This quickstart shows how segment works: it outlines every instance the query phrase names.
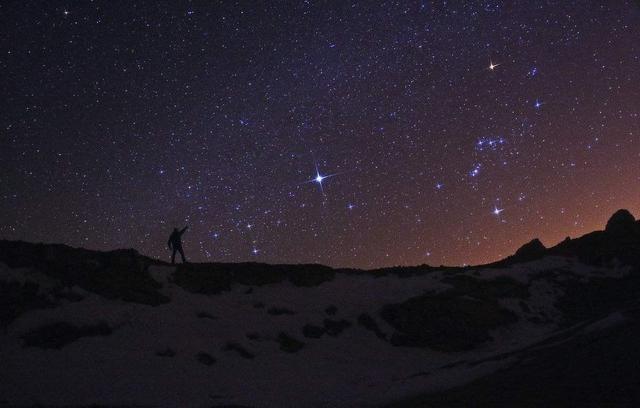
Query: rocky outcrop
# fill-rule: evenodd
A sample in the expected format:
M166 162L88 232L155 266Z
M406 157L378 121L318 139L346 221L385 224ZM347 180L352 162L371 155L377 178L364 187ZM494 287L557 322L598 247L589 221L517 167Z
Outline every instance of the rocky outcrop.
M380 316L397 331L392 334L390 341L394 346L417 347L424 347L446 352L470 350L487 341L491 340L490 330L516 322L518 317L511 311L501 306L496 299L487 298L481 299L460 295L453 291L448 291L441 294L427 294L409 299L402 303L386 305L381 309Z
M125 301L153 305L166 303L170 300L159 292L160 284L152 278L148 271L148 267L159 262L139 254L132 249L105 252L95 251L54 244L36 244L19 241L9 241L1 240L0 245L0 262L12 268L25 268L45 275L61 287L78 287L86 291L93 292L110 299L120 299ZM25 295L20 299L27 299L30 306L36 304L33 298ZM25 293L25 288L21 288L21 293Z
M574 257L584 263L601 266L607 266L613 264L640 267L640 226L631 213L627 210L619 210L608 221L604 231L596 231L575 239L564 241L549 250L547 254Z
M608 221L605 228L605 231L610 234L622 235L625 234L634 234L638 233L638 230L635 218L629 211L625 209L621 209L614 213L612 217Z
M536 238L521 247L515 252L514 257L523 260L527 260L536 259L544 255L546 251L546 248L539 239Z
M636 221L634 217L628 210L622 209L614 213L606 224L604 231L596 231L574 239L567 238L555 246L547 249L539 240L535 239L524 245L516 251L514 255L488 265L488 267L505 267L520 263L533 261L549 255L575 258L584 263L593 265L606 266L612 263L640 267L640 221Z

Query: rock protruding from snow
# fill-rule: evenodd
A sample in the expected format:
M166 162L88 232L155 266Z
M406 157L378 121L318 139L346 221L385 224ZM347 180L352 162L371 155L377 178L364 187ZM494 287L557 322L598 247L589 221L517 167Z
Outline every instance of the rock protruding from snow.
M637 228L636 221L634 217L629 211L625 209L617 210L613 215L608 221L606 225L605 231L609 233L616 234L627 234L635 232Z

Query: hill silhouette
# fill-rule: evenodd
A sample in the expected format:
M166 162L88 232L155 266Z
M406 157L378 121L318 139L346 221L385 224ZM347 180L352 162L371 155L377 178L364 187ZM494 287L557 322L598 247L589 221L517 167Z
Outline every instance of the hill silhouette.
M6 362L0 368L0 400L11 405L213 405L280 406L294 400L298 406L346 406L363 405L426 406L430 404L535 405L547 402L562 406L581 395L581 405L624 404L638 400L636 388L624 386L640 379L624 355L640 357L632 348L640 326L640 224L627 210L619 210L603 229L547 248L536 238L505 259L491 264L463 268L422 266L386 268L373 270L336 269L320 265L274 265L254 263L170 264L141 255L133 249L102 252L64 246L0 240L0 361ZM565 377L553 373L566 366Z

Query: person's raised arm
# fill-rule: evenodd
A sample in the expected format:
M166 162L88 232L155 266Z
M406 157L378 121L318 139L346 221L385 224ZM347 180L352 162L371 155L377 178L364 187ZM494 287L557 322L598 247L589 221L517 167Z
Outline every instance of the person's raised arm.
M170 250L171 248L172 250L172 237L170 236L168 241L167 244Z
M188 225L184 227L180 232L181 236L188 228Z

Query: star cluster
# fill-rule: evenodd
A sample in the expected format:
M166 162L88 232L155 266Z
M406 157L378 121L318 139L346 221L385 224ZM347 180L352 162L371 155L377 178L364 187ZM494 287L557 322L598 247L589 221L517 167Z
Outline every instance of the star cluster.
M63 243L101 250L129 247L167 260L166 240L173 227L191 226L184 237L186 256L194 261L318 262L335 266L375 267L403 264L461 265L489 262L512 253L521 244L537 236L547 244L600 228L613 210L624 207L640 215L640 7L635 1L479 2L391 1L386 2L283 2L50 2L24 1L0 6L2 28L0 66L3 101L0 119L0 238Z

